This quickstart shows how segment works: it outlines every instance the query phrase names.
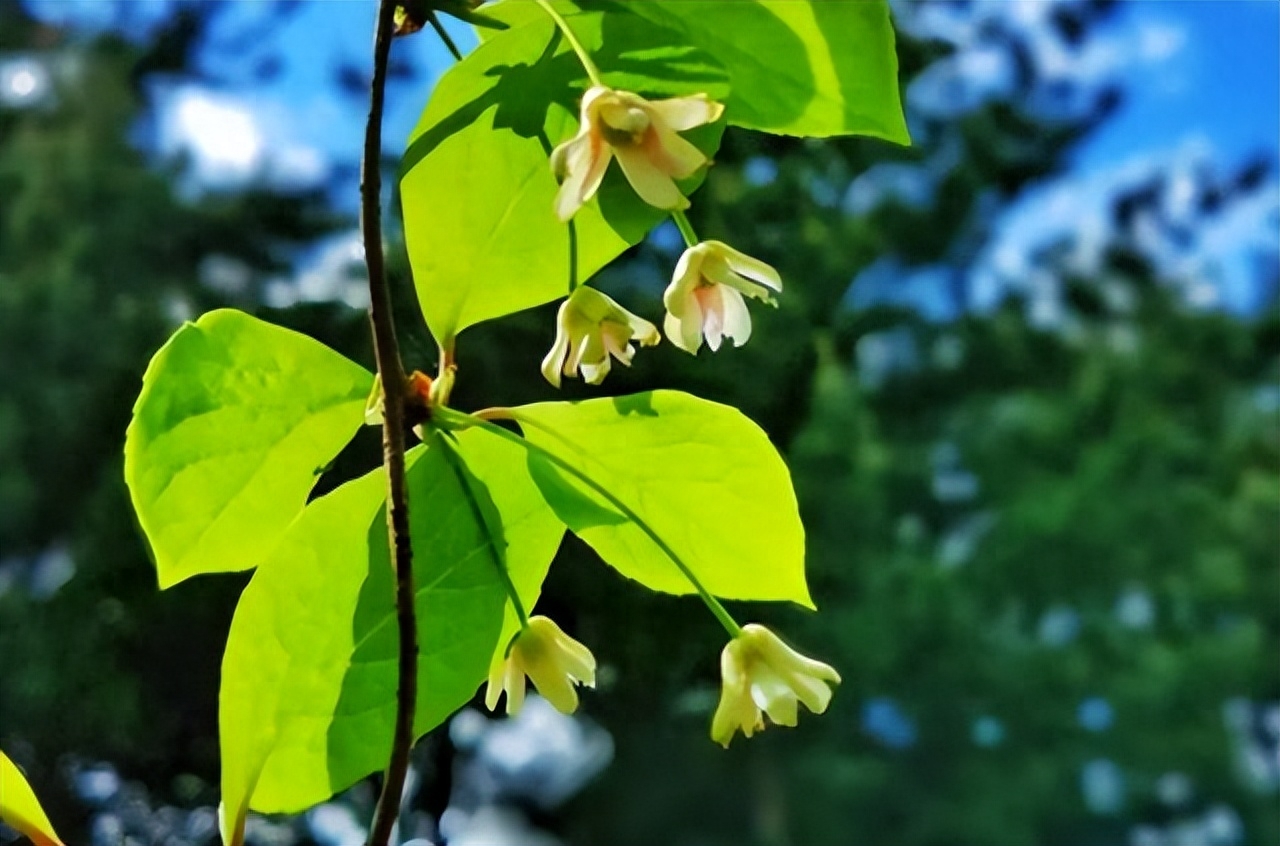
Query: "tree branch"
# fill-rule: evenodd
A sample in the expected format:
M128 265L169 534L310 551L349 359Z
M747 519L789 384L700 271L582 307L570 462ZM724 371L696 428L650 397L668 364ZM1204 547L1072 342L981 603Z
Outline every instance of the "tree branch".
M413 724L416 707L418 650L405 462L405 418L407 386L394 325L383 250L380 201L381 197L382 119L388 61L394 24L395 0L379 0L374 43L374 63L361 169L361 226L370 290L370 317L377 364L384 395L383 458L388 480L387 515L389 547L393 554L396 579L395 595L399 638L397 707L391 754L370 831L368 846L386 846L397 818L413 739Z

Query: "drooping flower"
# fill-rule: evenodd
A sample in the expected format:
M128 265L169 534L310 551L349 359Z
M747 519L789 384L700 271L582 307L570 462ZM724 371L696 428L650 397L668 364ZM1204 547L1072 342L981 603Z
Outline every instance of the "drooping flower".
M569 637L551 620L543 616L534 616L515 637L504 660L494 662L490 670L485 700L487 708L494 711L504 690L507 698L506 708L509 715L516 715L524 703L526 675L532 681L538 692L560 712L571 715L577 708L579 700L574 686L578 684L595 687L595 657L585 646Z
M612 157L616 156L628 181L644 201L661 209L685 209L689 204L673 180L689 177L708 161L703 152L676 133L716 121L723 114L723 105L708 99L706 94L652 101L628 92L595 85L586 92L581 103L579 133L556 147L550 158L554 172L563 180L555 204L558 217L566 222L597 192Z
M677 346L691 353L697 353L704 337L712 351L718 350L723 338L731 338L736 346L744 345L751 335L751 320L743 295L777 306L773 295L782 291L781 278L774 268L719 241L712 240L699 243L685 250L677 264L673 277L663 296L667 311L664 326L667 337Z
M765 727L762 710L775 725L796 726L798 717L798 702L803 703L812 713L821 714L828 708L832 693L829 683L840 683L840 677L833 667L804 656L789 647L768 629L757 624L748 624L724 649L721 656L722 684L721 700L712 720L711 738L727 748L738 729L748 738Z
M590 287L577 287L560 307L557 317L557 332L555 342L543 361L541 372L552 385L560 387L561 375L572 376L577 370L589 384L600 384L610 371L610 356L629 367L636 350L630 341L637 341L643 346L651 346L660 342L661 337L655 325L629 312L608 296Z

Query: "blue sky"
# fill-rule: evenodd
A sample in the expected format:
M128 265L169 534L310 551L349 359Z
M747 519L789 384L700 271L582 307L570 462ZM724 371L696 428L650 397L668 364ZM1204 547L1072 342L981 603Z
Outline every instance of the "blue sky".
M1274 156L1280 133L1280 3L1275 0L1131 0L1120 7L1113 27L1133 30L1156 21L1184 34L1184 42L1176 53L1177 61L1165 67L1134 70L1127 103L1111 121L1078 149L1075 161L1082 167L1105 165L1142 149L1158 147L1197 131L1203 133L1226 156L1232 159L1269 148Z

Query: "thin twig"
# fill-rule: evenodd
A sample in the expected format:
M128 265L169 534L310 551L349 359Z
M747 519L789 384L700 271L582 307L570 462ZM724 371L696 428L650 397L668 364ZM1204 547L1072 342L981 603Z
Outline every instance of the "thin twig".
M370 315L377 365L384 393L383 458L388 480L388 537L394 560L396 580L395 596L399 639L397 706L391 754L370 831L368 846L386 846L400 811L401 798L413 739L413 721L416 708L418 647L406 480L405 441L406 377L402 365L393 320L390 293L385 273L381 220L381 128L388 60L394 25L395 0L380 0L374 42L374 63L361 169L361 225L370 290Z

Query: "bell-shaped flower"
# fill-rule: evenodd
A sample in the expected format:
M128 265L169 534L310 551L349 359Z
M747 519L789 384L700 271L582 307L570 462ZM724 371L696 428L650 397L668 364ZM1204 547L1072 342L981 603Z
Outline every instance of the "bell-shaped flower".
M560 712L571 715L577 708L579 700L575 687L576 683L594 688L596 663L594 656L585 646L569 637L551 620L543 616L533 616L510 644L505 659L494 662L490 670L485 700L488 708L494 711L501 695L505 690L508 715L516 715L524 703L526 675L532 681L538 692Z
M740 729L747 738L765 727L762 711L775 724L789 726L797 725L798 702L804 704L812 713L821 714L828 708L832 693L829 683L840 683L840 676L831 666L808 658L790 648L768 629L756 624L748 624L724 649L721 656L722 686L721 699L712 721L711 738L727 748L735 733Z
M630 92L595 85L586 92L581 103L579 133L556 147L551 156L551 166L562 182L554 207L561 221L568 221L598 190L612 157L616 156L628 181L643 201L662 209L686 209L689 203L673 180L691 176L708 161L703 152L676 133L716 121L723 114L724 106L701 95L650 101Z
M541 364L541 372L552 385L560 387L561 375L572 376L577 370L589 384L600 384L610 371L611 356L629 367L636 350L631 341L637 341L643 346L651 346L660 342L661 336L655 325L626 310L610 297L590 287L580 286L570 294L558 311L556 340Z
M712 351L718 350L724 337L731 338L736 346L744 345L751 335L751 319L743 296L752 297L777 306L774 294L782 291L781 277L774 268L719 241L703 241L685 250L678 262L671 282L664 292L663 300L667 310L664 327L668 338L677 346L691 353L697 353L704 337Z

